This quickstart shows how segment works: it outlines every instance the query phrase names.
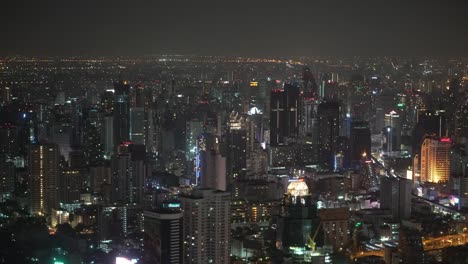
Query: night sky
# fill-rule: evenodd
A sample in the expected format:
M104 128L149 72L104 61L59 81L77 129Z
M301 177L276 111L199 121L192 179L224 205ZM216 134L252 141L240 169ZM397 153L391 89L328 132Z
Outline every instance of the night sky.
M113 0L29 0L2 0L0 4L0 55L134 55L167 54L284 56L314 56L389 55L468 56L468 1L432 0L383 1L353 0L329 0L325 1L309 0L269 0L232 1L224 0L165 0Z

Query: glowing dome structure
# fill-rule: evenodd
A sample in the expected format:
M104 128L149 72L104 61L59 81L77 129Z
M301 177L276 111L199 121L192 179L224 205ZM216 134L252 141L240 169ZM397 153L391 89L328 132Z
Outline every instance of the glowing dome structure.
M292 180L288 186L287 192L292 196L304 196L309 195L309 190L307 184L301 179L302 180L293 181Z

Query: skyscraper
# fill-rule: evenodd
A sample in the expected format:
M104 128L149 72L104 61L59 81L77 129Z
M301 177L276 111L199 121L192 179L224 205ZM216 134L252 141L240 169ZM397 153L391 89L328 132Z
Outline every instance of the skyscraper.
M334 160L336 152L337 146L337 141L339 136L340 114L340 108L339 103L335 102L322 102L318 107L318 125L319 129L318 133L319 137L319 155L321 158L321 164L325 169L332 170L334 169Z
M306 256L310 254L310 250L305 247L310 244L311 240L318 243L320 239L314 235L319 227L320 220L317 214L317 208L316 201L312 198L307 185L302 179L291 181L288 186L287 191L283 199L283 203L279 219L278 229L278 233L280 241L280 248L292 254L295 258L299 257L298 262L300 263L304 261Z
M369 123L364 121L356 121L351 123L350 138L350 151L351 153L349 159L351 162L360 161L361 159L369 157L371 153L371 135L369 125Z
M279 89L275 89L271 91L271 95L270 97L271 101L270 105L271 109L270 118L270 146L276 146L284 143L284 138L286 135L287 116L286 109L287 107L284 98L284 90Z
M120 145L120 149L119 153L113 156L111 162L111 171L112 195L111 199L113 203L134 204L142 204L144 195L144 181L146 177L146 164L144 160L144 146L138 145L132 145L128 142ZM140 155L142 151L143 155Z
M286 83L284 86L284 90L278 89L272 89L270 100L271 100L270 106L271 110L270 115L270 145L275 146L287 143L288 138L294 138L298 136L301 119L300 111L301 109L300 90L297 84Z
M192 161L195 158L196 154L197 143L198 137L202 134L204 129L202 121L197 119L194 119L187 121L186 130L186 157L188 161Z
M140 107L135 107L137 108L130 108L130 139L134 144L143 145L145 144L145 117L144 108Z
M115 95L114 100L113 115L114 119L113 121L114 143L114 147L127 140L129 140L129 130L130 124L129 119L130 100L129 102L130 87L127 81L121 81L114 83Z
M115 152L115 147L114 149L115 144L114 135L114 120L113 116L109 115L105 117L104 118L104 126L102 135L101 142L103 142L103 147L104 153L103 157L108 160Z
M391 152L400 150L401 142L401 131L402 127L401 120L400 116L394 111L392 111L387 114L385 114L384 121L386 129L385 132L387 132L387 146L386 151Z
M189 195L185 196L181 196L182 207L184 212L183 220L184 224L183 230L184 246L184 259L183 263L187 264L196 263L208 263L225 264L230 263L230 234L231 224L230 217L231 211L230 209L231 197L230 193L211 190L213 189L196 189Z
M421 182L447 182L450 177L450 162L451 142L450 138L426 137L423 142L421 147L420 160L420 165L421 167L420 172Z
M240 175L241 171L246 169L247 165L247 131L242 129L232 129L229 133L228 144L228 160L229 166L228 164L229 175L235 178Z
M43 144L31 145L29 149L29 164L30 210L32 214L45 215L49 215L52 209L58 207L58 190L59 168L59 148L56 144L52 144Z

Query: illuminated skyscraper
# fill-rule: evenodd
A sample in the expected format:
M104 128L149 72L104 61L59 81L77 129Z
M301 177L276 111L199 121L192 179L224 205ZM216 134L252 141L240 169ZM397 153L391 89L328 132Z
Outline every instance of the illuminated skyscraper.
M55 144L39 144L35 145L31 145L29 151L29 164L30 208L32 214L46 215L50 214L52 209L58 207L58 190L59 168L59 147Z
M450 164L451 142L450 138L444 138L426 137L423 142L421 148L420 159L420 163L421 167L420 172L421 182L447 182L450 177Z

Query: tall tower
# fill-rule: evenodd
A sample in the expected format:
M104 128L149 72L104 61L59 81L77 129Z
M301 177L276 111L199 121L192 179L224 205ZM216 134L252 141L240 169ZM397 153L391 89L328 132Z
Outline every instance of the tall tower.
M49 215L52 209L58 207L58 190L59 168L59 147L55 144L48 143L50 144L43 144L31 145L29 151L29 174L31 214L42 215Z

